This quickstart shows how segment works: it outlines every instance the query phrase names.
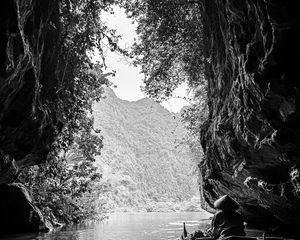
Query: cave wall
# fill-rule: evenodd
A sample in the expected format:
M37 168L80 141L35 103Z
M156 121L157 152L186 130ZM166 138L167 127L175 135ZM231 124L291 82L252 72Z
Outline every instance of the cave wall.
M0 234L11 233L41 231L48 231L51 227L35 205L26 188L21 183L12 183L16 179L22 168L40 163L46 160L51 145L62 127L62 123L58 120L57 111L59 80L58 75L62 68L61 61L59 9L59 2L55 0L5 0L0 2L0 213Z
M299 180L300 158L300 115L299 111L300 97L300 86L299 75L300 63L298 59L300 55L300 1L294 0L244 0L205 0L203 4L203 15L204 33L207 49L208 63L206 67L206 73L208 80L209 118L202 127L201 143L205 153L205 159L200 168L202 175L202 184L201 188L202 196L211 208L216 199L222 195L228 194L238 201L242 207L241 210L247 220L262 224L275 224L282 222L289 224L300 224L300 185Z
M16 233L31 232L47 232L53 228L52 224L44 218L41 212L34 204L34 202L27 190L21 183L13 183L11 184L2 184L0 188L0 209L1 213L0 220L0 239L2 234Z
M55 111L55 101L57 97L56 92L59 84L57 76L59 56L59 33L60 25L58 17L59 13L59 8L58 1L48 0L39 1L29 0L6 0L0 2L0 184L5 183L12 182L20 170L25 167L39 163L45 160L55 136L61 125L57 118Z

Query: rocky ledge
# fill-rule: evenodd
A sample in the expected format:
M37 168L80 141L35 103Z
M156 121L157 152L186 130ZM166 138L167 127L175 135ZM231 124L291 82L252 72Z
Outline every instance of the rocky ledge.
M299 71L300 67L298 59L300 55L300 1L294 0L287 1L271 0L247 0L243 1L233 0L205 0L203 4L203 19L209 62L206 68L208 78L209 118L203 126L201 139L203 148L205 152L205 158L200 166L203 184L201 188L202 196L211 208L213 202L221 195L228 194L234 198L241 204L243 214L248 222L254 222L261 226L300 225L300 177L299 173L300 165L300 111Z

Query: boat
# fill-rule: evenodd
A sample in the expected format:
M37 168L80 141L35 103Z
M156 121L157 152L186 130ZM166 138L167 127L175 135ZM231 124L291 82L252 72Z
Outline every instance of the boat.
M264 236L260 237L255 237L239 236L229 236L221 239L224 240L298 240L296 239L289 238L277 237L268 237ZM212 240L215 238L209 237L204 237L200 238L196 238L195 240Z

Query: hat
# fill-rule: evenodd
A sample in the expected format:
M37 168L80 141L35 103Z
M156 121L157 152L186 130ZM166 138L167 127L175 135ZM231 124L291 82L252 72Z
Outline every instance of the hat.
M214 207L220 210L227 211L234 211L238 209L239 207L238 203L229 196L227 195L225 195L221 197L214 202Z

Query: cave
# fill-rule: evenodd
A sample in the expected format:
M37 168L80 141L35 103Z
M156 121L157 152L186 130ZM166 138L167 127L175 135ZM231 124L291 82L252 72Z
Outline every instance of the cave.
M296 0L285 1L273 0L240 1L236 0L202 0L201 4L203 11L202 19L206 44L206 56L210 59L206 66L208 89L209 116L201 130L201 143L205 156L200 166L201 178L199 187L204 209L212 210L213 203L220 195L229 194L242 206L241 211L248 223L273 228L278 227L295 230L300 225L300 161L300 143L299 110L300 98L299 83L297 79L300 51L300 2ZM32 1L6 0L0 3L0 179L0 211L11 205L12 211L5 211L0 217L0 226L10 232L45 231L47 226L41 213L31 202L24 187L14 182L22 169L45 161L52 145L65 123L59 112L61 78L65 73L63 48L60 44L62 36L61 23L59 19L59 0ZM28 225L24 225L21 220L11 229L11 224L16 213L21 213L19 219L27 219Z

